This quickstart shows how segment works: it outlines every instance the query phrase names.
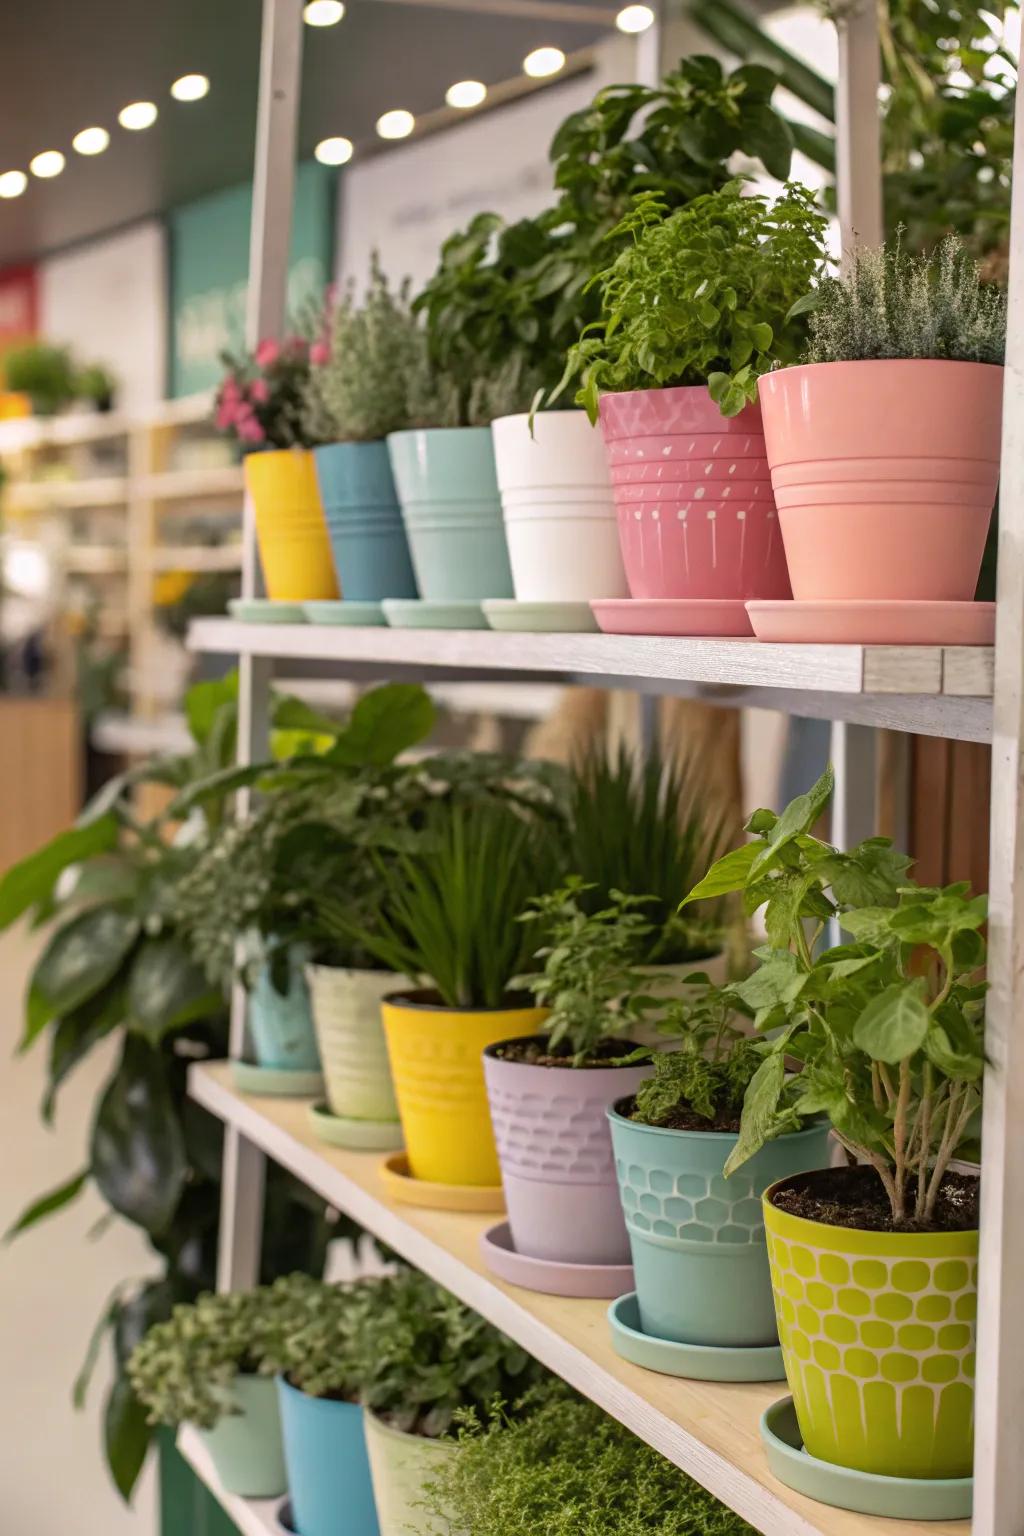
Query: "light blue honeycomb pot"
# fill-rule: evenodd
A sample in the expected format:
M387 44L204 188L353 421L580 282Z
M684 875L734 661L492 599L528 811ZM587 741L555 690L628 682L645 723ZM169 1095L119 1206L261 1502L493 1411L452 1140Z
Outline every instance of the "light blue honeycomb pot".
M734 1348L769 1346L778 1339L761 1204L762 1192L779 1177L829 1165L828 1124L821 1123L769 1143L727 1180L721 1170L737 1139L736 1134L651 1127L632 1121L619 1112L627 1101L621 1100L608 1111L620 1193L630 1243L642 1331L653 1337L685 1343Z

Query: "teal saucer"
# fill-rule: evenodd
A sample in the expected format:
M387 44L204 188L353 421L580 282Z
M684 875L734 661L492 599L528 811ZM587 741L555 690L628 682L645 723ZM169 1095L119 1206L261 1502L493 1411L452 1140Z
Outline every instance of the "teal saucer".
M533 601L510 599L487 599L481 604L490 628L500 631L529 632L597 632L599 627L588 602Z
M302 605L305 617L309 623L324 625L360 626L384 626L386 622L380 601L340 600L319 600L307 602Z
M322 1096L324 1088L323 1074L316 1071L266 1067L242 1060L232 1060L232 1073L235 1087L239 1092L255 1095L294 1097Z
M391 627L425 629L488 629L480 600L433 601L422 599L384 599L382 605L386 621Z
M295 602L286 602L267 599L250 599L239 598L229 600L228 609L231 616L235 621L250 623L304 623L306 618L303 604Z
M830 1506L874 1516L932 1521L966 1519L972 1515L973 1478L929 1479L907 1478L873 1474L823 1461L808 1454L803 1448L793 1398L787 1395L770 1406L763 1414L759 1426L771 1472L787 1487Z
M401 1149L404 1144L400 1120L377 1121L336 1116L330 1110L326 1102L322 1100L307 1107L307 1117L314 1134L327 1144L351 1150L369 1150L384 1151Z
M698 1345L656 1338L641 1331L639 1309L635 1290L621 1296L608 1307L608 1317L614 1350L622 1357L646 1369L683 1378L722 1382L749 1382L785 1380L781 1346L737 1347Z

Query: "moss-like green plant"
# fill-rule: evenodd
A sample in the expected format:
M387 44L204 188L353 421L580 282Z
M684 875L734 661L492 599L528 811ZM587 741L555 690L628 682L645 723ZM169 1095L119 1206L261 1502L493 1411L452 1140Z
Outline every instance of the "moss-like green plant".
M947 236L931 256L909 254L899 235L890 245L856 254L848 276L823 280L816 293L809 321L809 341L803 361L817 363L879 359L942 359L1001 364L1005 353L1007 294L982 280L979 266L956 235Z
M665 1005L658 1028L673 1041L671 1050L653 1053L654 1075L639 1086L632 1118L643 1124L684 1127L691 1117L708 1122L707 1129L724 1129L739 1121L746 1090L765 1056L766 1043L743 1032L733 1021L739 1005L729 990L708 985L706 977L695 976L688 980L687 993Z
M471 1531L476 1536L650 1536L739 1536L752 1528L700 1486L593 1404L582 1400L559 1382L533 1393L514 1422L496 1412L484 1428L462 1433L459 1454L443 1463L426 1492L432 1536L451 1530Z
M291 1385L310 1396L357 1402L360 1390L360 1360L359 1335L373 1308L377 1285L374 1279L342 1285L330 1284L299 1273L277 1280L266 1292L265 1314L259 1340L259 1365L264 1374L283 1374Z
M273 1304L273 1293L265 1288L239 1293L204 1293L192 1305L178 1304L167 1321L154 1325L131 1354L127 1369L133 1391L146 1410L149 1421L175 1427L186 1422L209 1431L221 1418L239 1412L231 1387L239 1374L255 1374L259 1369L264 1337Z
M393 292L374 252L365 296L358 302L352 283L325 316L325 338L313 348L307 403L317 422L317 437L346 442L378 440L409 425L409 375L422 347L417 321L410 311L408 280Z

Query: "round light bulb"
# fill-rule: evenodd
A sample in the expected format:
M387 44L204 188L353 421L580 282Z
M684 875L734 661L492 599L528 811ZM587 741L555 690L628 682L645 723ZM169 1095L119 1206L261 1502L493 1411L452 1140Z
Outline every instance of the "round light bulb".
M86 156L95 156L106 150L110 142L109 132L101 126L93 126L82 130L73 137L72 146L77 153Z
M137 101L126 106L118 113L118 121L123 128L132 131L140 131L148 128L156 121L158 114L157 106L153 102L145 101Z
M36 176L43 179L47 179L55 177L61 173L65 166L65 157L60 151L48 150L37 154L30 162L30 171Z
M339 0L308 0L303 12L303 17L306 24L316 27L326 27L334 25L341 21L345 12L344 4Z
M191 102L203 99L210 91L210 82L208 77L200 73L191 73L183 76L173 82L170 88L172 97L181 102Z
M376 130L379 136L385 139L394 140L401 139L411 134L415 125L415 119L413 114L403 109L395 109L384 113L376 122Z
M17 197L23 194L28 184L28 176L22 170L10 170L0 174L0 198L9 199Z
M478 106L487 98L487 86L480 81L466 80L454 84L446 91L446 102L450 107L458 109L469 109Z
M545 46L534 50L523 60L523 71L532 78L544 78L558 73L565 65L565 54L557 47Z
M316 160L325 165L332 166L339 166L345 164L352 158L353 150L352 140L342 136L334 136L322 140L315 146L314 153Z
M620 10L616 18L616 26L622 32L628 34L637 34L646 31L654 24L655 14L651 7L643 4L629 4Z

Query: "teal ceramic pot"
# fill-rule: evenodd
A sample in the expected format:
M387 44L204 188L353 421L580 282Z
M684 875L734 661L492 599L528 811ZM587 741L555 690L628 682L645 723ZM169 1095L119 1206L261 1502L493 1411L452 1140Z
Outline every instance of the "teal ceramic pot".
M293 946L288 953L287 989L283 994L275 987L268 966L262 969L250 994L248 1021L257 1060L261 1067L305 1072L321 1070L305 970L309 953L301 946Z
M295 1526L301 1536L339 1536L350 1531L353 1536L378 1536L379 1530L364 1431L364 1412L358 1405L311 1397L277 1377L288 1481Z
M387 442L420 595L431 602L513 597L513 586L496 473L492 436L488 428L410 430L390 435Z
M608 1112L621 1198L630 1242L642 1331L654 1337L678 1342L734 1348L766 1346L777 1342L777 1328L761 1206L761 1193L779 1177L829 1165L828 1126L825 1122L771 1142L727 1179L721 1170L737 1139L734 1134L654 1128L631 1121L620 1112L628 1101L621 1100Z
M364 601L416 597L416 584L386 443L380 442L335 443L313 450L319 490L341 593L345 600Z
M213 1429L198 1431L212 1459L222 1486L229 1493L249 1498L270 1498L282 1496L287 1489L278 1394L274 1381L270 1377L238 1376L230 1389L231 1397L240 1412L225 1415Z

